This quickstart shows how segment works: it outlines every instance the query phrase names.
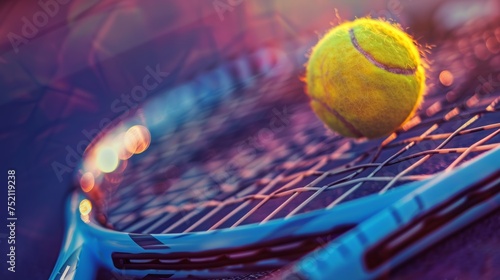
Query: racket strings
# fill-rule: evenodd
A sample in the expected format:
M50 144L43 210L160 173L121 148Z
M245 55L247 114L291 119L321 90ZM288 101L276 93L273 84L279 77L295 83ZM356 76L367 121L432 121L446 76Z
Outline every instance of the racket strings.
M255 86L236 88L239 98L230 98L213 112L201 119L192 119L183 127L155 138L150 147L154 151L130 162L120 181L105 194L103 211L109 223L114 229L131 232L156 233L190 232L229 228L251 223L265 223L274 219L287 218L311 211L334 207L338 204L370 194L383 193L406 182L425 179L440 171L452 169L476 155L499 146L498 132L500 125L499 120L498 89L482 84L480 89L476 77L457 74L457 86L444 89L438 85L438 81L430 80L434 85L426 96L421 111L400 130L382 141L348 140L326 130L312 113L302 92L302 85L294 82L294 77L278 80L276 76L257 76L252 82ZM444 46L437 57L441 58L454 51L455 42L451 42L449 47ZM283 100L269 98L266 103L261 100L265 93L279 92ZM447 65L439 60L437 65ZM272 126L279 121L280 127ZM473 52L471 47L466 51Z
M163 233L171 232L183 223L187 223L204 209L211 208L208 213L185 229L185 233L192 231L221 211L227 210L226 207L232 205L239 205L214 224L208 229L214 229L218 228L253 202L260 201L228 226L232 228L241 224L271 200L286 197L285 201L275 207L260 220L261 223L269 221L288 205L293 204L295 199L302 193L311 193L306 200L296 206L288 213L287 217L295 215L324 191L341 188L354 184L354 186L346 190L326 207L332 207L341 202L362 186L363 183L380 182L412 181L427 178L431 174L405 175L428 159L431 155L452 153L477 152L489 150L497 146L498 144L475 145L470 147L452 148L443 148L454 136L470 134L497 128L500 124L493 124L472 128L468 128L478 117L471 119L458 129L451 133L429 134L435 131L437 127L418 138L414 138L408 147L407 140L400 142L407 145L389 159L380 164L373 163L356 165L347 168L343 171L318 172L318 170L328 162L326 156L318 160L298 161L299 164L294 165L287 162L283 164L288 170L312 165L314 168L287 176L276 177L274 182L289 182L276 189L269 181L266 186L255 193L238 197L238 192L231 194L226 200L210 200L177 206L160 204L156 207L146 207L142 210L148 210L142 215L153 221L157 221L153 226L145 230L145 232L156 232L155 226L168 224L168 220L176 217L172 213L187 212L163 230ZM411 160L417 158L421 159L415 163L398 176L375 176L378 171L387 166ZM445 139L436 149L418 152L402 157L397 157L412 147L416 141L437 140ZM353 172L340 179L327 185L317 185L321 180L349 171ZM362 178L355 178L361 171L375 167L371 174ZM316 176L316 180L304 185L298 184L306 178ZM180 190L169 194L182 198L184 193ZM159 215L156 220L151 217L152 209ZM125 228L125 230L133 230L140 227L132 223L133 227ZM482 143L494 138L495 134L485 139ZM382 193L388 189L387 185L381 189ZM164 199L170 203L173 199Z

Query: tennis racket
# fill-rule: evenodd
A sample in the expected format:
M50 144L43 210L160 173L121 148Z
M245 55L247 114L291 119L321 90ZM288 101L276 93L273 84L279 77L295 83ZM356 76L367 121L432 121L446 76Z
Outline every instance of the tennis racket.
M67 200L66 237L50 279L83 279L102 278L102 268L117 279L237 277L243 275L294 276L317 279L327 278L335 274L363 278L374 277L498 206L499 105L499 91L479 91L474 77L457 77L458 85L453 92L437 87L429 92L420 113L403 128L385 139L371 141L346 139L327 131L311 112L297 76L301 54L307 47L302 46L291 49L263 49L224 63L148 101L129 119L116 121L112 128L99 136L86 151L75 186ZM331 241L335 241L287 269L273 272Z

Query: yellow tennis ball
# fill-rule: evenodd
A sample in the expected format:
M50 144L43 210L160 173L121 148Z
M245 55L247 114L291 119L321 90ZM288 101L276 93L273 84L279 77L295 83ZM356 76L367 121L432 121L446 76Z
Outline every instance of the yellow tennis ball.
M395 25L384 21L367 18L362 18L351 22L346 22L331 29L318 43L313 49L307 65L306 74L307 92L311 100L311 107L319 118L331 129L345 136L375 138L389 134L406 122L414 113L421 102L425 87L425 72L418 48L411 37Z

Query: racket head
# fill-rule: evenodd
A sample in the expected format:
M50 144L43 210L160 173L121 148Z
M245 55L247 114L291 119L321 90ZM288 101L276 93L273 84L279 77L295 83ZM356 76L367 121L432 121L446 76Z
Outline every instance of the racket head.
M261 65L270 65L275 55L261 54L254 57L245 57L238 63L246 66L225 66L201 75L194 83L189 83L162 95L158 99L145 104L131 119L117 121L111 130L100 136L89 149L87 160L94 149L101 144L105 146L114 141L116 136L127 132L133 127L149 129L150 139L158 139L167 134L178 136L172 153L156 148L154 141L150 142L147 150L127 161L127 167L117 164L117 176L107 174L94 175L94 182L106 182L86 193L94 208L88 223L81 225L112 234L119 230L125 244L135 242L131 234L148 234L169 244L173 237L183 236L184 231L198 235L197 240L216 232L230 233L247 230L245 235L252 236L256 233L268 233L259 229L280 224L280 233L254 239L256 244L277 237L293 235L293 224L302 222L300 214L310 218L319 213L330 213L328 208L338 210L345 206L339 202L353 200L372 194L380 198L391 194L390 189L398 190L407 181L420 181L448 168L459 164L495 147L498 141L490 132L498 127L495 117L498 109L497 95L473 91L473 86L460 90L464 96L453 96L453 101L445 100L442 89L429 92L422 111L405 127L389 138L372 141L343 139L326 130L309 111L294 72L265 75L267 68ZM304 213L293 213L292 217L271 215L283 204L251 205L250 209L267 209L266 213L253 216L255 220L247 219L248 208L233 220L212 229L220 221L220 217L204 228L191 229L199 220L195 214L186 219L199 204L225 194L225 190L238 191L238 183L243 182L243 189L248 189L258 180L267 187L282 172L283 185L269 188L269 193L258 199L281 198L274 191L297 178L302 178L288 185L294 190L308 186L313 193L326 186L311 208L302 208ZM228 175L216 176L216 184L204 181L208 187L182 196L179 200L158 198L173 190L172 181L179 188L196 183L187 170L203 170L202 174L219 174L210 168L202 169L211 162L226 163L238 154L223 153L232 149L231 143L218 136L227 133L233 137L243 127L249 137L259 136L261 129L246 129L249 122L276 109L276 100L290 104L287 110L294 112L289 125L281 132L274 134L276 142L268 147L252 146L258 153L255 162L265 163L263 168L257 165L250 168L237 168ZM206 96L200 103L213 108L204 114L197 110L190 110L191 114L183 114L181 109L171 118L156 123L151 120L161 114L158 108L167 103L184 104L188 107L195 105L189 102L191 95L185 93L199 93ZM201 140L206 127L195 122L202 117L224 128L205 138L215 139L219 147L218 159L202 154L193 155L193 151L210 150L210 143L203 142L206 148L196 149L192 139ZM171 222L153 230L136 225L156 209L175 211ZM147 153L174 157L175 152L186 153L187 166L182 170L161 169L163 158L155 157L147 158ZM492 143L477 146L467 152L456 139L474 135L464 142L471 143L478 139L485 139ZM257 65L257 75L240 75L246 72L230 69L252 69L251 65ZM181 220L187 223L175 231L162 232ZM78 183L93 168L85 169L85 161L77 178ZM144 208L143 194L149 195L154 209ZM163 173L173 172L173 178L156 176L154 170ZM219 108L218 104L239 104L230 110ZM215 89L220 90L220 99L210 99ZM96 248L112 251L110 245L99 244ZM127 195L120 194L121 186L129 186ZM303 227L319 233L325 228ZM112 269L110 260L107 256L102 262ZM285 60L297 56L285 51ZM268 92L279 92L279 96L264 96ZM287 143L285 151L279 149L281 143ZM150 129L153 124L158 128L159 134ZM137 187L136 182L145 183L146 187ZM425 157L427 164L416 164ZM263 266L258 269L278 267L281 263L276 266ZM125 228L135 226L134 230L127 232ZM254 191L265 187L254 185ZM233 98L230 93L243 93ZM145 252L142 247L133 253ZM221 247L231 247L229 241ZM216 191L211 194L210 189L215 186ZM191 144L181 149L182 143ZM250 240L234 239L243 243ZM264 87L266 91L254 94ZM124 200L128 206L119 206ZM150 252L165 254L162 250ZM155 204L154 199L160 200L161 204ZM257 127L262 128L262 123L257 122ZM302 154L295 154L297 147ZM238 223L242 219L250 223ZM279 166L278 172L271 169ZM458 154L467 156L459 159ZM289 215L294 209L287 209ZM195 166L191 162L201 162ZM248 201L256 198L248 196ZM141 176L147 180L141 182Z

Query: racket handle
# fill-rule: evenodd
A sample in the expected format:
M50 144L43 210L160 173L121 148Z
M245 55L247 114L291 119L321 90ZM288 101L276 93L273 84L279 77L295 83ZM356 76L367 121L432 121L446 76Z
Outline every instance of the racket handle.
M314 251L292 266L284 269L271 277L275 279L371 279L378 277L397 265L432 245L438 241L481 217L497 208L500 204L500 168L497 161L500 156L500 149L498 148L480 158L467 163L451 172L442 173L424 185L375 215L321 249Z

